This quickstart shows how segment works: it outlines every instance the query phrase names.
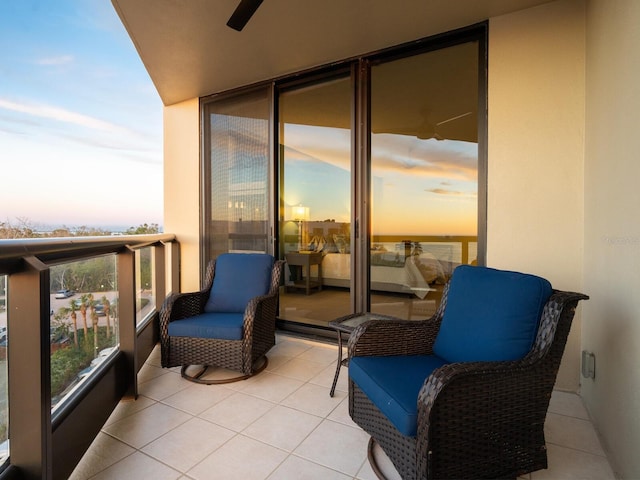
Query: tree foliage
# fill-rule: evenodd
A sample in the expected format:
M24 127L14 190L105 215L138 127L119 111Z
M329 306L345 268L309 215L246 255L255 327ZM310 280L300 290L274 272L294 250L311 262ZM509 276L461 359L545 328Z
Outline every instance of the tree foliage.
M145 223L136 227L131 227L124 232L122 232L128 235L145 234L155 234L159 233L159 225L155 223L149 224Z
M50 273L50 277L51 293L63 289L67 289L77 292L104 292L116 290L117 286L116 269L116 260L115 255L108 255L106 256L96 257L85 260L72 262L51 266Z
M83 225L74 227L60 226L53 229L45 231L35 226L27 217L17 217L12 221L8 219L4 221L0 221L0 239L50 238L69 237L100 236L105 236L123 233L127 235L144 234L155 234L160 232L160 228L158 224L154 223L144 223L136 227L131 227L123 232L116 232L98 227L92 227Z

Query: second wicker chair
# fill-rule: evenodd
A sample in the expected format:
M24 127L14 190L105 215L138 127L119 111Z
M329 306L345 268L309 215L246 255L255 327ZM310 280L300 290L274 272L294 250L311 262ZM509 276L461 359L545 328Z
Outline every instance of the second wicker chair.
M553 290L546 280L534 276L479 267L462 266L457 268L445 289L439 309L432 318L424 321L372 320L357 327L349 338L349 412L353 420L372 436L368 453L373 469L381 476L372 453L376 442L391 460L403 479L479 478L510 478L548 467L543 425L577 302L589 298L582 294Z

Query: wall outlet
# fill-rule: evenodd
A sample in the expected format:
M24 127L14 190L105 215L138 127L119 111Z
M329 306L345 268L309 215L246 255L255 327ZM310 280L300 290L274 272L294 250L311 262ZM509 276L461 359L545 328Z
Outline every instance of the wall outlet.
M582 352L582 360L581 371L583 377L588 378L595 379L595 354L584 350Z

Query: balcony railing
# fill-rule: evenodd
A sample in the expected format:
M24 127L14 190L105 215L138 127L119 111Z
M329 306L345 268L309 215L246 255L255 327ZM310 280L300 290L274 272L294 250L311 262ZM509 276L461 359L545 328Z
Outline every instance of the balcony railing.
M67 478L121 398L137 396L136 374L158 339L157 315L167 292L179 290L179 246L173 234L0 240L0 462L5 460L0 478L55 479ZM76 291L66 287L73 284Z

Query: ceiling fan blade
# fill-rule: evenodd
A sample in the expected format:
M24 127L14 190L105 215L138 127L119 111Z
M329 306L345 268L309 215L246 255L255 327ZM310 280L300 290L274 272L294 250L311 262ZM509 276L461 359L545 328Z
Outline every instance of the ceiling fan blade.
M436 126L439 126L456 120L472 115L473 112L470 111L444 120L437 123L436 122Z
M226 25L237 31L241 31L264 0L241 0Z

